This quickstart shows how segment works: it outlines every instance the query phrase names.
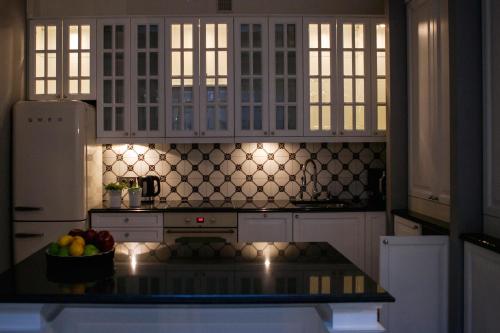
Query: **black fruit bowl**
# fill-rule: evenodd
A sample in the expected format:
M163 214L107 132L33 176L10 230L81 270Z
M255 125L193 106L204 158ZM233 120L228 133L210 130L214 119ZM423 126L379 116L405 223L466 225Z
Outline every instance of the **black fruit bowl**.
M80 282L87 282L99 280L107 278L114 274L114 255L115 251L114 248L112 250L94 255L90 256L70 257L72 256L65 257L52 255L48 253L48 250L45 251L47 266L47 278L53 282L69 283Z

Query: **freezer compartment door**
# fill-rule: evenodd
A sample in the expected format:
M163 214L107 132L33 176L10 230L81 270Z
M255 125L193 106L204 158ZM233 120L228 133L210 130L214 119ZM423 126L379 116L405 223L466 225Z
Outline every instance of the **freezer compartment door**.
M15 221L78 221L86 218L85 191L85 110L85 103L65 101L67 102L19 102L14 109L14 136L13 169L14 209L13 213Z
M23 260L34 253L47 245L51 242L55 242L61 235L66 234L73 228L85 229L86 224L85 220L80 222L14 222L14 258L16 264Z

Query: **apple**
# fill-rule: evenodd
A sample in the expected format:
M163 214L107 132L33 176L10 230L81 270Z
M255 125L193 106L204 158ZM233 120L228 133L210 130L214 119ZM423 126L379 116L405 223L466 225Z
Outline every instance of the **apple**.
M75 237L75 236L79 236L85 238L85 231L81 230L83 229L78 229L77 228L70 230L68 234L69 235Z
M84 234L83 238L85 239L86 244L92 244L96 245L98 233L93 229L88 229Z
M114 239L111 234L107 231L100 231L97 235L97 247L98 247L100 251L105 252L109 251L113 248L114 244Z

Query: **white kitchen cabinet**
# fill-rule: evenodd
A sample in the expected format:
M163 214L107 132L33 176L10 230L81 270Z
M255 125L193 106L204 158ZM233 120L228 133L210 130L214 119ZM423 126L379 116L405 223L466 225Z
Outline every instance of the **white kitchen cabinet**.
M386 211L382 212L367 212L365 216L365 261L364 272L370 275L370 277L376 281L379 281L379 265L380 243L380 237L386 235L386 223L387 225Z
M421 236L422 234L422 228L421 224L403 218L399 216L394 216L394 234L397 236Z
M268 47L267 18L258 17L260 18L245 17L245 18L235 18L235 71L236 75L235 82L235 111L236 136L240 137L251 136L269 136L269 130L268 85Z
M130 138L130 54L130 20L127 18L117 18L115 19L98 19L97 45L97 136L101 138Z
M464 329L465 333L492 333L497 332L500 324L500 319L498 315L498 310L500 307L500 289L498 282L500 279L500 254L494 252L480 247L471 243L465 242L464 273Z
M365 246L364 242L365 230L365 213L359 212L350 213L297 213L293 215L293 240L296 242L328 242L336 249L362 269L365 267Z
M163 213L93 213L91 216L91 227L98 231L103 230L108 230L112 235L116 241L123 242L159 242L163 241Z
M167 137L198 137L200 133L199 64L199 30L198 19L192 18L168 18L166 21L165 63L166 73L166 111Z
M233 18L221 17L212 18L207 17L200 19L200 75L200 136L213 138L216 137L234 137L234 80L233 57Z
M303 132L303 117L301 112L303 103L302 76L302 19L299 17L274 17L269 19L269 117L270 135L275 137L302 136Z
M164 81L164 35L163 18L136 18L131 21L131 97L130 105L131 122L131 137L146 138L150 137L161 138L165 136Z
M447 36L446 25L440 22L445 19L440 15L443 0L414 0L407 4L409 49L408 53L409 73L409 183L410 208L414 211L443 220L449 220L450 184L449 86L447 65L448 61Z
M448 331L448 240L448 236L409 236L405 237L391 236L385 236L381 238L380 250L380 285L396 299L395 303L385 304L382 309L381 315L382 323L389 333L405 332L410 333L440 333Z
M63 77L63 85L64 97L80 100L94 100L96 96L96 19L65 19L63 22L63 39L64 57L63 62L64 66Z
M240 213L238 216L238 241L243 242L291 242L293 238L293 234L292 230L293 226L293 220L292 213Z
M387 132L388 98L389 70L389 42L387 25L386 21L379 19L371 19L370 41L371 85L371 130L370 135L377 136L385 136Z
M29 98L32 100L39 100L56 99L62 97L62 61L61 52L62 48L61 25L61 20L32 20L29 24L30 28L29 33L30 52L29 53Z
M304 90L304 136L331 136L337 134L337 124L334 103L337 97L334 93L336 92L335 85L336 70L335 47L337 43L335 35L336 20L331 18L303 18L303 28L304 80L303 84Z

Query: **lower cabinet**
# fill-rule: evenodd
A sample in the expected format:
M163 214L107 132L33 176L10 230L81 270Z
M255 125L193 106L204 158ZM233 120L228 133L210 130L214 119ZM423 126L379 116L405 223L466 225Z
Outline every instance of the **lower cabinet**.
M345 256L363 270L365 266L365 246L364 242L365 226L365 213L296 213L293 217L293 240L296 242L328 242Z
M91 215L91 227L98 231L103 230L108 230L117 242L161 242L163 239L163 213L95 213Z
M395 303L385 304L382 309L381 318L382 323L389 333L398 333L402 332L409 333L439 333L448 332L448 254L448 236L385 236L381 238L380 251L380 285L395 297Z
M464 273L464 284L465 290L464 301L465 305L464 310L464 318L465 316L464 329L464 333L491 333L498 332L500 325L500 318L498 312L500 308L500 254L488 250L467 242L465 242Z
M293 234L292 230L293 226L293 222L292 213L242 213L238 215L238 241L243 242L289 242L293 240Z

